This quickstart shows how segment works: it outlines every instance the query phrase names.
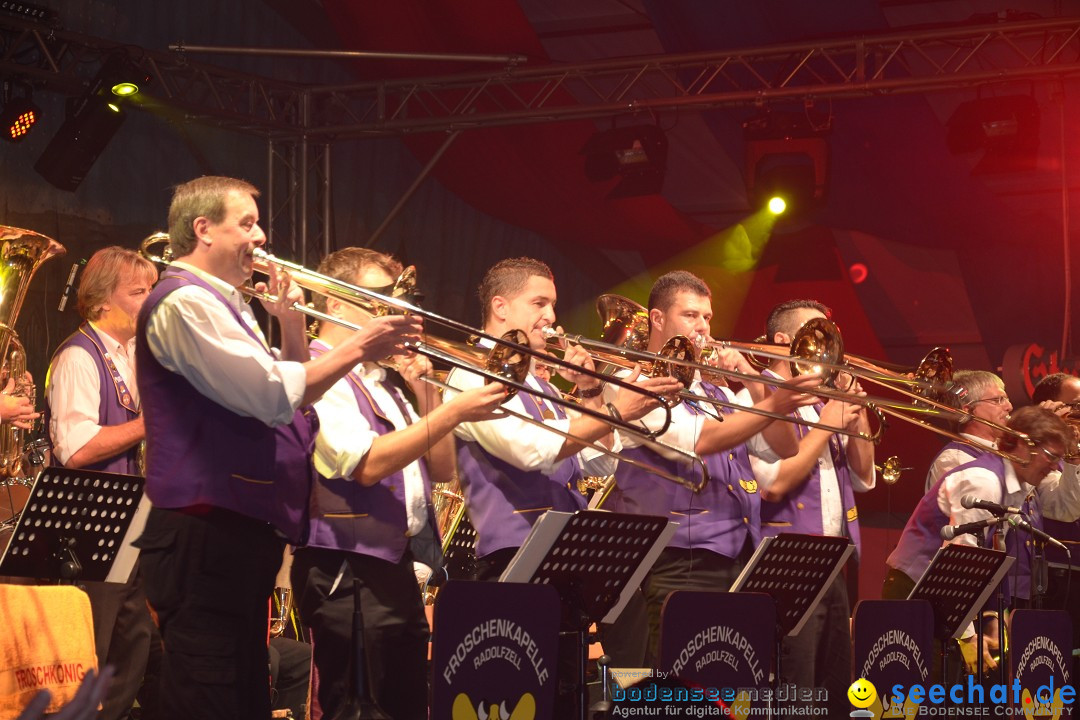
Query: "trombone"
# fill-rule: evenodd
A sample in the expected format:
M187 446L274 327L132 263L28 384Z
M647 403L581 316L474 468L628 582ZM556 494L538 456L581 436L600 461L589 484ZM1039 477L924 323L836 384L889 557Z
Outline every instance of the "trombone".
M581 344L602 362L618 367L630 360L644 362L653 372L664 372L664 366L682 366L686 370L676 375L686 385L685 377L693 378L694 371L746 382L762 382L763 378L700 363L695 348L685 336L673 337L658 354L642 350L648 341L648 332L642 330L642 322L647 322L647 311L635 302L619 296L600 296L596 307L605 321L605 337L615 335L632 347L552 332L545 333L550 341L568 340ZM961 435L935 426L916 415L958 420L967 419L980 421L1002 432L1016 436L1030 447L1035 445L1026 434L975 416L970 412L950 407L916 394L919 403L903 403L876 396L859 397L827 386L808 391L820 397L863 405L877 414L881 422L877 431L871 435L728 403L692 393L679 394L690 399L747 411L855 437L877 443L885 430L885 414L918 425L955 441L973 444ZM843 370L855 375L874 374L844 364L843 341L835 324L824 318L812 318L798 330L786 355L777 351L783 346L725 341L712 341L709 345L719 345L791 362L795 374L809 370L826 370L825 377L831 378ZM1027 459L991 447L989 451L1022 466ZM768 383L775 387L792 389L802 392L806 390L777 381ZM920 381L912 384L939 387L941 381ZM926 357L940 360L943 350L936 349ZM947 367L951 374L951 357Z
M517 353L514 348L528 342L523 331L514 329L499 338L500 342L485 356L481 351L457 346L449 341L433 338L408 345L409 350L460 369L480 375L490 382L498 382L506 387L508 398L520 390L553 401L553 397L532 388L525 383L531 357L524 353ZM688 480L643 462L620 455L597 442L586 441L570 433L548 425L525 414L503 407L498 412L546 430L657 475L666 480L677 483L696 493L703 489L710 479L706 464L699 455L657 440L649 431L615 417L583 407L559 396L560 404L573 406L577 412L594 416L607 424L637 435L644 444L663 447L679 454L700 468L702 478L698 481ZM292 309L322 321L330 322L355 331L362 327L298 303L291 305ZM461 392L461 390L435 378L424 376L422 380L444 391ZM242 292L268 302L275 302L275 296L246 288ZM367 313L368 308L360 306Z
M474 338L483 338L495 343L490 353L430 336L420 343L409 343L408 349L430 358L480 375L490 382L498 382L507 388L508 397L519 391L533 394L599 420L607 425L635 434L645 443L653 443L676 452L701 469L701 479L697 482L679 477L642 462L621 456L597 442L585 442L580 438L510 409L502 408L501 412L594 449L698 492L708 483L709 474L704 460L698 455L656 440L655 436L663 433L670 423L670 408L662 397L638 388L631 383L618 383L632 390L658 399L665 410L665 421L660 430L654 432L621 419L580 405L561 396L551 396L524 384L531 358L541 355L527 346L527 339L521 330L513 330L498 338L466 325L418 308L403 298L415 295L415 267L409 266L398 278L388 296L309 270L300 265L279 259L256 248L254 269L269 276L271 264L286 268L300 287L350 303L372 316L386 314L391 308L412 313L442 325L468 333ZM140 253L152 262L165 265L172 261L167 247L158 254L151 252L154 246L168 241L168 234L159 232L147 237L140 246ZM320 321L334 323L355 331L361 327L295 301L289 308ZM607 376L572 365L560 359L544 355L545 361L609 380ZM237 289L247 297L255 297L268 302L277 302L275 296L244 286ZM443 390L461 391L435 378L424 377L423 380Z
M1035 443L1026 434L929 397L930 392L944 392L958 401L963 398L963 389L951 385L952 359L947 349L939 347L932 349L913 372L914 377L910 378L857 356L845 355L839 329L828 318L811 318L796 333L786 355L777 351L784 346L728 341L711 341L710 345L728 347L766 357L790 361L794 375L803 371L807 365L834 370L833 376L843 371L914 399L916 403L900 403L869 397L851 399L888 415L922 427L952 440L977 447L1021 465L1026 464L1027 460L1011 453L974 444L959 434L936 426L915 415L951 420L955 422L972 421L985 425L1004 435L1012 435L1032 449ZM815 348L819 348L820 357L813 357ZM915 389L908 389L897 385L908 385Z
M502 383L511 389L538 395L555 404L573 408L578 412L615 427L652 438L666 431L670 423L670 410L663 397L622 381L617 384L657 400L665 410L665 421L659 430L653 431L634 425L619 418L582 406L561 396L552 396L542 393L515 379L518 372L504 367L527 357L542 357L547 361L607 381L608 377L598 372L575 366L563 360L531 350L523 333L512 337L497 337L462 323L419 308L406 300L405 296L415 294L415 269L411 266L402 273L389 296L324 275L298 264L278 258L259 248L254 249L253 269L269 276L271 264L289 272L293 280L304 289L353 304L373 316L380 316L393 310L418 316L426 320L469 335L470 340L485 339L497 348L486 361L493 366L485 377ZM452 365L461 361L461 357L450 357L456 350L450 341L436 341L442 346L437 348L429 338L425 343L407 346L412 350ZM152 252L153 246L168 242L168 234L159 232L149 236L141 243L139 253L152 262L165 266L173 259L167 246L159 255ZM295 301L289 308L322 321L337 322L336 318ZM272 301L272 297L242 285L238 290L246 296ZM477 367L470 363L465 369L476 371ZM476 358L471 356L463 362L472 363ZM521 376L527 374L528 363L524 361L525 371ZM430 355L441 350L440 356Z
M828 397L842 397L845 401L852 398L848 394L823 388L809 390L780 381L772 382L760 377L703 364L697 361L694 346L686 336L678 335L668 340L658 353L654 353L590 339L579 335L561 334L549 328L545 333L551 343L569 341L582 345L597 360L615 368L626 369L636 364L644 368L643 372L650 375L673 374L686 388L692 383L696 371L746 382L766 382L775 387L821 395L828 391ZM677 397L694 402L704 402L711 405L743 411L782 421L825 430L877 443L883 434L883 424L876 432L869 434L840 427L713 398L684 389L677 393Z
M529 347L523 333L515 339L495 336L465 324L420 308L400 297L387 296L368 289L336 279L274 256L257 247L254 251L253 269L269 276L271 264L289 272L295 282L302 288L350 303L374 316L393 311L416 315L425 320L468 335L472 341L485 340L501 348L499 357L519 354L563 367L609 382L611 378L601 373L576 366L560 358L536 351ZM670 409L661 396L642 389L629 382L619 380L616 384L654 399L665 409L665 421L657 432L646 429L610 415L584 407L561 396L547 395L513 379L512 375L508 377L496 376L487 379L498 381L516 390L538 395L551 402L574 410L621 429L654 438L666 431L670 423ZM292 309L329 322L336 322L331 317L297 302L292 305ZM411 350L424 354L434 349L429 342L407 346ZM433 357L452 365L452 360L445 357ZM478 368L471 366L462 369L474 371Z

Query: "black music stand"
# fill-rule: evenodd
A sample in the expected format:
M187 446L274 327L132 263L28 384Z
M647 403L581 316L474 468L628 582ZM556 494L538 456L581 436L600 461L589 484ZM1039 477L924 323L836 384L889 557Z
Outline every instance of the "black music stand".
M459 520L451 540L444 553L443 568L448 579L470 579L474 576L476 562L475 547L477 535L466 508Z
M145 522L148 503L143 502L143 477L91 471L49 467L43 471L34 483L31 493L0 564L0 575L55 580L73 585L78 581L127 582L139 553L129 543L141 532Z
M774 599L776 611L776 640L774 690L774 698L778 696L781 679L783 637L798 635L855 548L848 538L841 537L783 533L776 536L764 538L731 588L731 592L754 592L768 594Z
M664 517L591 510L582 510L574 513L548 511L540 519L501 577L500 582L523 582L555 586L562 602L562 626L579 637L576 658L576 689L580 720L587 718L588 703L585 673L588 657L588 629L593 622L614 621L674 533L676 525Z
M946 661L946 642L950 639L959 638L994 590L1001 582L1015 560L1004 552L980 547L950 543L939 549L907 599L927 600L933 609L934 619L934 637L942 644L940 649L943 684L947 684Z

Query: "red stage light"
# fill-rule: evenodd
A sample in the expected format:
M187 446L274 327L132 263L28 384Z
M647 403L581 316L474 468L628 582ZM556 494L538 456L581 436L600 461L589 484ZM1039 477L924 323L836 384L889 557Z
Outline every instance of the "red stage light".
M849 268L849 276L853 284L860 284L868 278L868 269L866 265L862 263L854 263Z
M0 125L3 129L3 138L10 142L21 142L36 124L41 115L40 109L28 98L17 98L9 101L0 115Z

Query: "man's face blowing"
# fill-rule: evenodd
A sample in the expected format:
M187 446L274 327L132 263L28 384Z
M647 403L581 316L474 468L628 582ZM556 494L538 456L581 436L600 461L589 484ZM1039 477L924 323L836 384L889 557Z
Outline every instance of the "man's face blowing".
M513 296L497 296L492 299L492 325L490 329L500 333L514 329L523 330L528 337L530 347L535 350L544 350L546 346L543 329L553 325L555 320L556 287L550 278L537 275L531 275L522 290Z

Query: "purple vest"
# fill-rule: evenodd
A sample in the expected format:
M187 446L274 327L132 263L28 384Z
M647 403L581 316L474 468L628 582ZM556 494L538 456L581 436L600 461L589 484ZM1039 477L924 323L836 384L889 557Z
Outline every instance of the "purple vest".
M606 504L606 508L619 512L656 515L664 514L680 525L669 543L670 547L689 549L706 549L729 558L737 558L748 540L755 547L760 538L760 497L752 471L746 446L742 445L704 457L711 480L699 494L629 463L619 463L616 473L616 484ZM694 466L664 458L649 449L640 447L622 450L623 455L656 467L669 473L695 482L700 480L700 471ZM702 388L709 397L726 400L720 389L702 382ZM736 411L731 408L720 408L725 415ZM696 414L703 411L691 406L689 411Z
M83 323L80 328L62 343L57 349L53 359L61 352L69 347L79 347L86 351L94 361L98 371L100 392L97 424L101 426L110 426L119 425L136 419L139 415L127 388L109 366L111 359L106 359L107 350L102 346L94 330L87 323ZM89 470L136 475L140 474L137 461L138 445L112 457L84 467ZM46 407L46 428L50 425L51 409Z
M906 574L910 579L917 581L925 571L937 550L942 546L941 528L949 524L951 517L941 511L937 501L943 482L950 474L964 465L946 473L926 492L913 511L904 528L896 547L886 560L887 565Z
M483 557L499 549L520 547L538 518L547 510L574 512L586 507L585 498L576 490L576 482L582 475L576 455L559 463L550 477L537 470L531 471L521 470L490 454L477 443L457 440L458 469L470 518L477 532L476 556ZM538 421L544 420L541 409L532 395L522 394L523 403L529 416ZM562 411L556 406L555 415L562 417Z
M811 534L823 534L819 464L815 463L814 467L806 481L778 501L764 501L761 506L762 535L774 536L784 532ZM828 450L831 454L841 494L844 527L847 535L855 544L857 553L861 555L861 544L857 510L845 450L838 437L834 435L829 439ZM800 440L807 434L809 428L797 423L795 432ZM816 407L819 415L823 405L819 403Z
M949 450L959 450L967 454L973 460L981 456L986 453L986 449L980 449L968 444L957 441L950 441L939 451L938 456ZM929 481L930 475L928 470L926 481Z
M383 479L377 484L365 487L352 478L327 478L317 474L311 501L308 546L342 550L375 557L395 564L401 560L408 545L404 472L400 471ZM381 436L397 430L371 397L359 376L351 372L341 382L347 382L355 397L359 411L372 429ZM419 462L424 484L425 495L430 503L430 483L425 461L421 458ZM312 357L317 357L327 350L317 339L309 347ZM397 393L396 387L384 386L389 393Z
M310 407L295 411L292 423L272 428L256 418L241 416L199 393L182 375L167 370L156 360L146 341L146 324L152 310L172 291L184 285L196 285L207 290L224 305L248 334L257 339L240 315L213 287L188 271L171 268L164 273L139 312L137 339L138 382L147 430L147 464L146 493L154 505L161 508L218 507L270 523L294 543L301 543L306 534L308 501L314 473L311 458L318 421Z
M903 572L916 582L926 569L937 550L942 546L940 529L950 523L950 518L938 508L937 499L941 486L949 476L960 471L976 468L987 469L998 478L1000 486L998 498L981 498L1000 503L1006 492L1004 458L985 452L981 456L946 473L920 501L905 527L897 547L887 560L888 565ZM1021 530L1014 529L1006 535L1005 552L1018 560L1006 577L1004 583L1006 600L1013 594L1025 598L1030 597L1030 541ZM1037 500L1026 509L1027 518L1035 528L1042 529L1042 519ZM991 532L991 536L996 538L997 530L996 526ZM1018 554L1018 545L1023 548Z

